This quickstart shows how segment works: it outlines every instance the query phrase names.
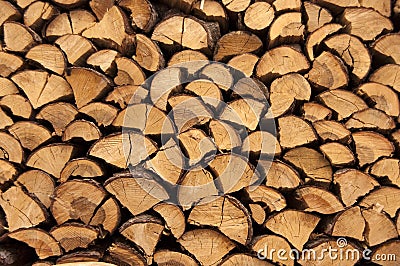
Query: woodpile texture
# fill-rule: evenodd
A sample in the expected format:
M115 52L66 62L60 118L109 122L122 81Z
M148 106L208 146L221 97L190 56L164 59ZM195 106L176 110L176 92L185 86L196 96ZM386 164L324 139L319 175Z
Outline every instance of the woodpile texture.
M0 0L0 266L86 265L240 266L253 265L365 265L373 261L378 265L400 265L400 32L400 1L383 0L29 0ZM356 257L291 257L293 250L302 251L312 249L320 256L329 247L355 252ZM365 249L371 259L363 257Z

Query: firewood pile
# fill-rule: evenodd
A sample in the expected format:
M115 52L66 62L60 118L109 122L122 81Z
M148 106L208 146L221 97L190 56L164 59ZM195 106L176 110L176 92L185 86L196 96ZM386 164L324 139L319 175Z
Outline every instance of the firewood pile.
M400 265L400 103L400 1L383 0L89 0L0 0L0 265L96 265L161 265L165 266L230 265ZM326 251L337 249L336 257Z

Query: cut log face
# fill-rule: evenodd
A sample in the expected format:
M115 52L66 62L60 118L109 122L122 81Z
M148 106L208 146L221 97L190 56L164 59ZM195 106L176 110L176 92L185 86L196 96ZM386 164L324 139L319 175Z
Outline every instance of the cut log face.
M198 263L192 258L185 254L173 251L167 250L158 250L154 255L154 261L158 264L156 265L165 266L169 265L186 266L198 266Z
M146 32L151 31L155 23L157 18L157 14L152 4L147 0L123 0L118 3L118 5L130 11L130 17L132 21L132 26L140 29Z
M49 257L58 256L62 255L62 251L60 246L56 240L48 233L43 230L35 228L28 229L21 229L11 233L8 235L9 237L25 243L31 247L34 248L37 254L40 259L45 259Z
M0 26L3 25L4 22L9 21L16 21L21 18L21 14L15 6L8 2L4 1L2 3L1 1L0 7L2 11L2 13L0 17Z
M400 162L398 159L392 158L385 158L378 161L370 168L369 172L380 180L385 179L387 178L389 183L398 186L396 187L400 187Z
M58 224L62 224L69 220L79 220L87 224L88 224L98 206L104 199L106 195L105 190L101 188L101 186L93 181L72 180L64 183L57 187L54 193L53 200L50 209Z
M256 252L261 255L261 257L266 258L271 261L275 263L279 263L290 266L294 266L294 260L292 259L286 260L279 255L275 254L268 252L272 249L277 250L284 250L286 254L290 254L291 248L288 242L282 237L274 235L262 235L254 238L252 245L252 250Z
M183 248L189 252L203 265L213 265L219 262L226 255L233 249L235 248L235 244L223 235L215 231L208 229L195 229L197 230L187 231L178 241L183 247ZM214 249L213 246L218 246L218 249Z
M17 175L18 174L18 170L11 162L1 159L0 160L0 166L2 170L0 173L0 186L1 186L8 182L13 180Z
M232 67L238 70L244 74L248 77L252 76L254 72L255 66L257 63L259 59L259 57L253 54L247 53L239 55L238 55L229 60L227 64Z
M165 63L165 60L161 50L156 43L146 36L141 34L136 34L136 48L135 55L133 58L140 66L147 70L152 71L157 71L164 67Z
M378 62L383 63L390 63L399 64L400 62L400 58L398 52L398 46L394 45L393 44L397 43L400 38L400 34L387 34L376 40L372 46L372 50Z
M28 70L16 74L11 78L24 92L27 96L34 109L36 109L49 103L55 101L60 100L67 99L72 97L72 91L70 86L66 80L59 76L42 71Z
M66 55L68 62L75 66L83 66L90 55L95 52L95 47L90 41L83 37L79 35L71 34L67 34L69 35L64 35L57 39L55 42Z
M200 201L198 205L193 208L188 218L188 223L201 226L211 226L216 227L229 238L242 244L247 245L251 241L253 232L250 215L246 208L235 198L228 196L224 197L220 197L215 200L204 204ZM225 217L224 213L228 214L229 218ZM209 199L205 199L205 201L209 201Z
M344 170L337 171L334 175L334 184L338 187L342 201L346 206L351 206L356 203L358 199L368 194L370 191L379 186L379 183L374 179L368 175L360 171L352 169L342 169ZM358 184L355 188L354 184Z
M293 48L286 46L281 46L268 51L261 58L256 68L256 76L266 83L270 82L276 78L292 72L303 73L308 70L310 66L307 60L304 55ZM285 59L282 63L282 58L283 56Z
M394 89L395 91L400 92L400 79L399 81L396 77L400 70L400 65L392 64L388 64L383 66L377 70L373 73L371 75L369 78L369 81L379 83L390 87Z
M28 228L33 227L43 222L47 219L47 214L44 206L36 199L24 192L21 188L16 186L11 186L7 191L0 193L0 205L6 214L9 231L12 232L18 229L23 228Z
M53 228L50 233L60 244L63 249L67 252L79 248L87 248L98 236L98 231L93 228L92 227L76 223L67 223L60 226Z
M119 225L121 219L121 215L120 208L117 202L114 198L110 198L107 200L98 208L97 209L95 213L92 217L89 224L98 227L107 231L111 234L116 230Z
M242 154L248 154L251 156L258 158L262 160L271 157L275 155L279 156L281 153L281 147L275 136L268 132L264 131L254 131L246 137L247 138L243 141L242 150Z
M345 124L346 128L353 130L362 129L371 130L375 130L385 132L395 129L395 122L392 117L389 116L383 112L379 110L369 108L355 113L351 117Z
M214 55L214 61L226 61L234 56L244 53L251 53L259 51L260 48L262 48L262 41L255 35L248 32L242 31L238 31L236 32L232 32L225 35L221 37L216 45Z
M262 225L264 222L266 218L266 213L263 207L259 204L249 204L249 210L251 214L251 217L255 223L256 222L258 225Z
M6 22L3 24L4 38L4 42L7 50L15 52L26 52L32 47L41 42L41 37L28 27L24 25L17 22Z
M28 6L25 11L23 16L24 20L24 24L34 30L40 30L41 26L42 28L46 22L50 20L55 16L59 14L59 12L57 8L51 4L40 1L37 1Z
M270 212L276 212L280 211L286 207L286 201L283 195L282 195L277 191L274 189L261 185L259 186L254 188L252 187L246 188L245 191L246 194L252 202L259 203L263 204L268 210Z
M324 25L330 23L333 19L333 17L330 12L326 9L318 5L311 2L304 2L305 14L306 12L307 20L307 31L309 32L313 32L318 29L322 27Z
M55 182L51 176L44 172L39 170L30 170L25 172L18 176L17 180L17 184L21 185L24 188L30 193L36 196L45 207L49 209L51 202L51 195L53 194L55 187Z
M330 162L332 166L337 167L339 167L353 165L355 161L355 159L354 155L350 149L342 144L341 143L331 142L332 143L327 143L320 146L321 151L326 157Z
M71 140L75 138L80 138L84 140L89 142L92 141L97 140L101 137L101 133L97 126L93 123L85 120L76 120L69 124L66 128L63 134L62 139L63 141L67 141Z
M246 26L250 29L257 31L263 30L270 26L270 25L274 19L274 15L275 13L274 9L269 3L265 2L257 2L255 3L250 5L246 10L244 17L244 22Z
M109 49L104 49L93 53L87 58L86 63L90 65L98 68L106 74L109 75L113 76L115 74L116 70L115 59L120 55L117 51Z
M332 214L344 210L344 206L334 194L323 189L315 187L308 186L300 188L295 191L295 200L300 204L299 208L307 212L315 212L323 214Z
M346 8L343 13L341 17L342 23L346 25L346 29L349 33L358 37L365 41L371 41L375 39L380 34L389 32L393 30L393 26L391 21L377 12L371 9L363 8Z
M396 240L398 241L390 241L376 248L372 256L376 257L378 256L382 257L384 253L385 254L394 254L395 257L398 258L399 254L400 241ZM385 262L385 265L392 266L394 266L399 262L395 261L387 261L389 262ZM383 265L383 262L381 262L380 265Z
M308 58L312 61L315 59L315 50L319 48L319 46L328 36L338 32L341 28L342 30L342 25L334 23L330 23L323 26L319 28L310 34L307 39L306 44L306 50Z
M305 213L300 211L292 210L285 210L278 213L267 220L265 224L266 228L267 228L275 233L284 237L296 248L299 250L302 250L304 245L308 240L312 231L314 230L320 220L320 218L312 214Z
M104 175L104 172L101 166L95 161L84 158L77 158L79 159L74 159L68 162L63 169L60 176L60 181L63 182L67 181L70 177L77 177L77 176L85 178L91 178L100 177Z
M7 129L11 134L20 142L22 147L31 150L35 149L46 142L51 139L52 136L50 131L45 127L41 125L34 122L26 121L21 121L15 123Z
M388 213L392 218L396 216L396 211L400 208L398 199L400 194L399 193L400 190L398 188L390 187L382 187L373 191L364 198L360 203L360 207L371 207L375 206L378 207L382 207L384 212Z
M67 162L73 157L76 151L76 147L68 144L50 144L52 145L45 146L37 150L33 153L30 156L27 160L26 165L37 169L42 170L52 175L57 178L59 178L62 170Z
M118 175L111 178L106 181L105 186L106 190L115 196L120 203L130 211L133 215L137 215L146 211L163 200L168 200L168 195L164 188L152 179L154 179L153 173L149 172L137 172L133 176L127 175ZM146 201L142 200L146 198Z
M160 203L153 207L153 211L154 210L160 214L163 218L165 222L165 227L170 230L173 236L177 239L178 239L182 236L185 231L185 218L184 214L181 209L177 206L172 204L164 203Z
M36 118L40 120L44 120L48 121L52 125L56 135L61 136L66 127L69 123L73 121L78 113L77 109L72 105L68 103L60 102L56 102L58 103L49 104L42 108L38 114L37 114Z
M21 163L24 157L24 155L20 142L10 134L4 132L0 132L0 159L8 160L8 161L17 163Z
M351 132L348 130L341 124L335 121L320 120L322 121L317 121L312 124L317 134L324 142L331 141L337 141L346 144L349 142L350 138Z
M298 187L301 183L302 182L297 172L292 168L290 166L279 161L274 161L271 165L266 177L266 185L277 189L293 189Z
M18 94L11 94L13 95L8 95L1 98L0 101L0 108L1 106L3 110L9 110L12 114L13 117L20 117L26 119L30 119L32 115L33 111L32 105L30 104L29 100L22 96Z
M0 51L0 60L1 58L0 65L0 76L3 77L7 77L11 74L21 69L24 64L23 60L19 57L15 55Z
M370 132L365 131L361 132L353 133L352 136L356 146L356 151L358 160L361 167L375 162L380 158L386 156L390 156L394 152L394 148L392 143L387 139L383 136L374 132ZM376 149L377 146L380 149Z
M350 237L362 241L364 240L364 232L366 224L363 215L362 215L360 207L356 206L348 209L336 215L334 219L331 231L331 236L335 236Z
M145 79L145 75L139 65L132 60L129 59L124 57L120 57L115 59L116 66L117 70L117 75L114 79L114 83L117 85L139 85L143 83Z
M288 12L290 13L285 13L276 18L270 27L269 32L269 47L275 47L281 44L289 44L302 42L304 39L304 26L302 22L302 17L301 19L302 14L299 12Z
M330 183L332 179L332 169L330 163L326 160L322 154L312 149L304 147L292 149L285 154L283 158L293 165L299 170L303 172L306 176L306 181L311 183L320 184L324 186Z
M324 107L324 106L317 103L310 102L308 103L304 103L302 110L304 119L311 122L315 122L320 120L329 119L332 117L332 111L328 108Z
M66 60L61 50L54 46L46 44L41 44L43 45L38 45L29 50L27 54L26 53L26 58L32 60L47 69L56 73L57 74L61 75L64 73L66 66ZM41 56L46 53L46 57Z
M343 88L348 85L348 76L346 67L340 59L334 55L328 52L324 52L314 60L313 64L311 69L306 76L308 80L312 85L321 90L327 89L332 90Z
M394 238L398 238L398 234L395 226L393 222L384 214L380 212L373 209L362 210L362 215L365 220L367 229L365 235L365 239L368 245L373 246L380 244Z
M143 250L147 258L148 263L151 264L154 251L155 247L158 242L162 232L164 228L162 221L156 218L149 215L139 215L129 220L124 224L123 224L119 230L122 235L134 243Z
M300 118L295 116L287 116L278 119L279 129L280 143L283 148L294 148L298 146L301 146L306 144L311 143L317 140L316 136L311 126L306 122Z
M118 109L114 106L99 102L95 102L88 104L83 107L79 109L79 112L84 114L92 118L96 121L97 126L109 126L113 122L117 115L118 111Z
M104 257L105 261L118 264L122 264L123 263L128 265L132 265L144 266L147 264L145 258L135 249L127 245L120 243L116 242L118 243L112 243L110 247L108 248L107 253ZM110 265L114 265L116 264L112 264Z

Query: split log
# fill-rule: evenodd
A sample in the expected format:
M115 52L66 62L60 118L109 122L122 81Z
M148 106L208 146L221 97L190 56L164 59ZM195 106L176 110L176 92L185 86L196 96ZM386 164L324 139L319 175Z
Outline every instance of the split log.
M157 25L154 29L151 39L158 42L168 50L172 49L177 46L183 48L187 48L204 52L209 54L214 48L216 40L219 38L219 29L217 24L213 23L208 23L202 22L193 17L184 17L177 14L166 19Z
M369 173L374 176L378 178L378 180L383 181L385 178L391 184L395 185L400 188L400 181L399 177L400 175L399 160L394 158L385 158L378 161L369 169Z
M345 124L346 128L353 130L358 129L371 130L375 130L385 132L395 129L395 123L392 117L389 116L383 112L379 110L369 108L355 113L351 117Z
M268 35L269 39L269 48L275 47L284 44L301 43L304 39L304 26L302 22L302 14L299 12L289 12L281 15L274 20L270 27Z
M147 264L145 258L137 251L133 248L127 245L120 243L112 243L110 247L107 249L107 253L104 257L104 260L108 262L115 263L123 265L131 265L144 266ZM111 264L114 265L116 264Z
M144 253L147 260L148 264L152 264L152 258L157 244L164 228L162 221L156 218L149 215L139 215L129 220L121 226L119 230L121 234L129 240L136 244Z
M271 165L269 170L266 176L266 185L273 188L280 189L284 190L297 188L302 182L297 172L292 168L288 165L282 162L278 161L274 161Z
M54 46L46 44L41 44L43 45L38 45L29 50L26 55L26 58L34 61L34 62L39 64L45 68L56 73L57 74L62 75L66 68L66 60L61 50ZM43 57L43 54L46 54L46 57ZM36 2L39 3L41 2Z
M226 11L221 3L217 1L211 0L207 0L209 1L205 1L203 6L201 6L201 2L195 1L193 2L192 9L191 11L194 16L205 21L212 22L216 22L218 23L222 33L226 32L227 31L229 27L228 20L228 16Z
M99 73L93 70L84 68L72 68L66 77L66 79L70 85L74 94L75 100L76 105L78 109L91 102L103 96L108 92L109 88L110 81L106 77Z
M266 213L263 207L259 204L255 204L251 203L250 205L249 203L249 212L250 210L251 217L255 223L256 222L258 225L262 225L265 221L266 217Z
M342 124L335 121L324 120L320 120L313 123L312 125L320 139L324 142L331 141L335 141L340 142L344 144L348 144L350 142L350 138L351 132L345 128Z
M302 110L304 119L311 122L315 122L320 120L329 119L332 117L332 111L324 106L317 103L311 102L307 102L309 103L304 103Z
M394 266L398 263L397 262L394 258L398 258L399 254L399 250L400 242L395 240L394 241L390 241L382 245L377 247L372 255L374 257L378 257L382 258L389 255L386 254L393 254L389 257L393 258L384 262L378 262L378 264L382 265L384 264L390 266Z
M133 85L122 85L124 86L119 86L109 93L107 97L105 98L106 102L118 104L121 109L125 109L128 104L141 102L141 99L143 99L148 96L148 91L142 87L141 86Z
M249 244L253 234L251 221L249 212L236 198L228 196L219 197L209 203L210 199L204 199L204 202L200 201L192 210L188 218L188 223L201 226L212 226L218 228L220 232L221 232L230 239L245 245ZM226 213L228 217L224 217Z
M334 179L333 180L335 185L336 185L343 203L348 207L354 205L358 199L368 194L370 191L379 186L379 183L375 179L368 175L358 170L352 169L345 169L337 171L334 175ZM358 186L354 186L355 183Z
M74 250L78 248L87 248L93 241L97 239L99 232L93 228L89 226L76 223L66 223L55 227L50 230L50 234L54 237L63 249L67 252Z
M89 225L96 226L102 235L105 229L109 234L113 234L118 227L120 223L121 219L121 215L120 208L117 202L114 198L110 198L104 202L101 206L99 206L94 214L91 218ZM99 236L103 238L105 236L101 235Z
M98 68L107 75L114 76L116 72L116 70L115 59L120 55L117 51L109 49L104 49L93 53L87 58L86 63L97 68Z
M79 35L71 34L67 34L58 38L55 42L65 54L67 59L69 63L75 66L84 66L88 57L96 51L94 45L87 39Z
M95 161L89 159L83 158L77 158L79 159L74 159L68 162L62 170L60 176L60 182L66 182L70 177L74 177L91 178L100 177L104 175L104 171L100 165Z
M153 211L154 210L161 215L165 222L165 228L169 230L176 239L178 239L184 234L186 225L185 224L185 218L184 214L181 209L177 206L172 204L164 203L159 203L153 207Z
M306 176L306 182L313 184L319 184L323 186L328 186L332 179L332 169L330 164L323 155L315 150L309 148L303 147L299 147L288 151L283 158L287 161L295 166L299 171L303 172Z
M59 256L63 253L59 244L50 234L45 231L41 229L35 228L31 228L29 229L21 229L13 232L8 235L9 237L25 243L34 248L39 258L42 259L55 256Z
M4 112L3 109L0 108L0 129L4 129L14 124L13 119Z
M371 58L368 50L362 42L357 38L351 35L347 34L339 34L331 37L323 43L334 53L341 58L348 68L351 76L355 83L360 83L368 75L371 63Z
M107 11L114 5L114 1L108 0L104 1L94 0L90 0L89 3L89 5L91 9L96 16L98 20L101 20L104 16Z
M397 43L400 38L400 34L388 34L383 36L378 39L373 43L371 49L372 47L373 56L379 64L385 63L396 64L400 64L400 59L398 51L398 47L393 44Z
M238 55L229 60L227 64L228 65L238 70L242 73L247 77L251 77L253 75L255 67L259 59L259 57L253 54L247 53L243 53L245 54Z
M287 74L280 78L275 79L271 84L270 89L270 94L271 112L274 117L278 117L284 114L292 109L295 105L296 101L308 101L311 96L311 87L307 80L303 76L299 74L294 73L292 74Z
M168 199L168 195L164 188L156 182L154 180L154 173L147 171L136 171L131 174L133 175L125 174L116 175L105 182L104 186L107 191L115 196L117 200L133 214L136 215L140 214L148 210L161 201Z
M81 221L86 224L89 224L95 212L100 204L106 197L106 193L101 186L93 181L74 180L70 180L58 186L54 192L53 199L50 209L51 213L58 224L62 224L69 220Z
M55 3L63 7L68 9L77 7L83 5L85 2L85 0L53 0Z
M239 135L235 129L234 127L229 124L222 121L216 120L212 120L209 124L210 133L213 138L215 144L220 151L230 151L238 147L242 146L242 141ZM229 136L229 138L227 137L225 136Z
M340 30L341 30L343 26L339 24L334 23L330 23L322 26L314 31L307 37L306 44L306 50L308 58L312 61L315 59L315 54L316 52L319 48L321 43L329 36L336 33Z
M341 21L346 27L346 31L350 34L354 35L360 38L365 41L371 41L381 34L391 32L393 28L392 22L387 18L378 13L378 12L371 9L363 8L346 8L341 16Z
M362 210L362 215L365 220L366 224L366 228L368 228L365 233L365 237L366 243L370 246L374 246L385 242L389 240L394 238L398 238L398 234L395 226L393 222L384 214L376 210L372 209Z
M189 252L203 265L213 265L221 261L224 256L228 254L231 250L235 248L235 244L223 235L215 231L208 229L195 229L197 230L187 231L178 241L183 247L183 248ZM218 246L218 249L214 249L213 246Z
M266 228L281 236L285 237L297 250L302 250L304 245L308 240L312 231L314 230L320 220L320 218L315 215L295 210L285 210L274 215L267 220L265 224Z
M241 12L247 9L247 8L250 4L250 0L236 0L230 1L226 0L222 0L222 2L226 8L230 11L235 12Z
M291 248L288 242L282 237L274 235L261 235L254 238L252 245L252 250L256 252L259 257L267 259L275 263L278 263L290 266L294 266L294 259L283 259L286 257L274 253L270 250L279 250L280 254L281 253L291 254Z
M135 54L133 58L140 66L147 70L154 72L159 70L164 67L165 61L164 56L158 45L145 35L140 34L136 34L136 49Z
M286 206L286 201L283 195L282 195L277 191L274 189L262 185L255 187L256 188L250 187L245 189L245 193L247 196L252 202L259 203L263 204L269 212L278 212L285 208Z
M314 60L312 66L311 70L306 74L306 77L310 83L318 89L323 90L327 89L330 90L334 90L347 87L349 81L347 69L343 62L339 58L332 54L328 52L324 52Z
M400 115L400 106L399 99L396 93L388 87L384 85L377 83L365 83L357 89L357 93L361 96L366 99L367 102L372 102L372 104L375 108L384 112L388 115L396 117Z
M42 171L38 170L29 170L19 175L17 179L16 178L16 183L21 186L27 191L31 194L35 195L46 208L49 208L51 203L51 197L53 194L55 187L55 182L52 177L48 174Z
M295 196L296 208L303 210L306 212L316 212L322 214L331 214L339 212L344 210L344 206L334 194L324 189L310 186L306 186L298 189L295 192Z
M259 51L262 47L262 43L260 39L255 35L251 33L244 31L237 31L226 34L219 39L215 48L214 57L213 57L215 61L226 61L230 59L234 56L244 53L255 53Z
M22 68L24 64L24 61L19 57L15 55L8 53L0 51L0 60L1 58L0 65L0 76L3 77L8 77L8 76Z
M46 220L48 215L44 206L40 202L40 201L26 193L19 187L15 186L11 186L7 191L0 193L0 205L5 213L9 231L12 232L22 228L30 228L40 224Z
M30 119L32 115L33 111L32 105L30 104L29 100L22 96L18 94L10 94L12 95L7 95L1 98L0 101L0 106L3 110L8 111L12 114L12 117L19 117L27 119Z
M100 252L96 251L79 251L71 253L70 253L63 256L56 260L57 265L69 265L78 263L87 265L89 263L97 262L100 260L101 256Z
M373 191L369 194L358 204L362 207L373 207L373 206L382 208L383 211L390 215L390 217L394 218L398 209L400 208L398 199L400 194L399 193L400 190L398 188L390 187L382 187Z
M147 159L151 154L155 153L157 149L153 141L148 138L137 133L129 132L131 133L120 133L112 134L102 138L94 143L88 152L88 155L91 156L102 159L109 164L117 167L125 169L129 165L135 166L142 161ZM133 148L135 151L135 155L131 154Z
M11 162L4 160L0 159L0 166L2 170L0 173L0 187L1 187L8 182L13 180L18 174L19 171L18 170Z
M392 143L383 136L379 134L374 132L363 131L361 132L353 133L352 135L356 148L356 152L360 167L373 163L382 157L387 156L391 156L394 151L394 147ZM378 149L375 147L379 147Z
M246 10L244 17L244 23L248 28L252 30L259 31L263 30L270 26L274 19L275 13L274 9L269 3L265 2L257 2L255 3L250 5Z
M282 149L276 137L268 132L264 131L254 131L247 136L243 142L242 149L242 153L248 155L252 157L261 159L270 158L274 156L280 156Z
M57 178L59 178L62 170L67 162L75 155L77 151L75 146L62 143L57 144L51 144L40 148L36 150L31 154L27 160L26 165L37 169L42 170L52 175Z
M328 91L320 94L316 98L327 107L331 109L337 113L338 119L340 121L344 119L349 117L356 112L361 111L368 108L367 104L358 96L348 91L342 90L334 90Z
M394 89L395 91L400 92L400 79L399 81L396 77L400 70L400 66L395 64L388 64L381 67L374 72L373 72L369 78L369 81L379 83L390 87Z
M3 24L4 38L4 42L7 50L15 52L27 52L31 48L37 44L41 42L41 37L28 27L24 25L17 22L6 22Z
M279 141L283 148L294 148L298 146L302 146L316 141L317 139L316 135L313 130L312 126L300 118L295 116L285 116L287 117L282 117L278 119L279 129Z
M256 76L266 83L270 82L274 79L284 75L292 72L303 73L309 69L309 63L303 54L292 48L287 46L281 46L268 51L262 56L256 68ZM281 61L283 57L285 60Z
M185 90L186 90L193 93L202 98L203 102L209 106L211 106L215 109L217 110L220 106L220 105L223 100L222 94L218 86L214 83L208 80L204 79L205 80L201 79L200 80L196 80L189 83L185 88Z
M51 20L54 16L58 15L59 13L58 9L54 6L48 3L40 1L36 1L30 5L26 8L23 16L25 25L37 31L41 29L47 21ZM0 23L1 25L1 20Z
M0 132L0 159L4 159L11 162L17 163L21 163L24 158L24 153L21 145L19 141L11 135L5 132Z
M173 251L167 250L158 250L154 255L154 261L158 264L156 265L165 266L169 265L186 266L198 266L198 263L192 258L185 254Z
M332 143L327 143L320 146L321 151L326 157L330 162L333 167L340 167L353 165L355 161L355 159L354 155L350 149L346 146L342 144L334 142L330 142Z
M200 78L208 79L209 80L216 84L219 88L225 91L226 91L233 88L234 82L234 78L232 74L230 69L224 65L219 63L210 63L203 67L200 72L199 75Z
M333 17L330 12L330 11L312 2L304 2L304 7L307 20L307 31L311 33L318 29L324 25L329 23L333 21Z
M114 79L114 83L117 85L140 85L145 81L146 77L139 65L134 61L124 57L120 57L115 59L117 74L115 78Z
M132 52L134 41L134 37L131 33L132 30L128 24L128 20L125 14L119 7L113 6L106 12L101 20L93 26L88 28L82 32L82 36L91 39L100 46L103 47L117 50L123 54L131 54Z
M0 26L1 26L7 21L16 21L20 19L21 18L21 14L17 8L11 3L6 1L2 1L0 4L0 7L2 11L2 13L0 16Z
M2 97L8 95L14 94L18 94L18 89L14 83L10 80L6 78L0 77L0 97Z
M88 142L92 141L97 140L101 137L101 133L97 126L93 123L85 120L75 120L68 125L63 133L62 138L64 142L72 140L78 138L83 139L83 140Z
M114 106L99 102L94 102L89 104L88 104L79 109L79 112L84 114L90 117L96 121L97 126L106 126L104 127L111 125L117 115L118 109Z
M13 75L11 79L20 87L27 96L34 109L37 109L47 104L58 100L58 101L72 98L72 91L70 86L65 79L57 75L53 74L48 74L47 72L35 70L26 70Z
M183 149L189 160L188 163L190 166L199 165L206 163L207 157L211 155L216 153L216 147L213 141L209 138L207 136L202 130L196 129L190 129L179 134L178 138L182 149Z
M36 116L36 119L48 121L52 125L56 135L61 136L63 132L69 123L73 121L78 113L77 109L72 105L68 103L60 102L49 104L43 107L40 111ZM0 102L1 104L1 99Z
M119 1L118 5L130 11L130 16L132 25L134 28L138 28L146 32L151 31L155 24L157 19L157 13L154 8L151 2L147 0L123 0Z
M328 233L333 236L342 237L348 237L356 239L362 241L364 240L364 234L366 223L361 211L360 207L356 206L357 207L352 207L338 214L334 217L332 222L328 229Z

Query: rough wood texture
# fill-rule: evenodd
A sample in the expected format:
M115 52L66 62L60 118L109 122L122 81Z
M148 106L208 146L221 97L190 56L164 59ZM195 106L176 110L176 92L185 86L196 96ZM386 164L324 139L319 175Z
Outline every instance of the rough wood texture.
M167 266L372 265L399 265L400 253L400 101L400 0L107 0L0 0L0 265L131 266ZM338 253L350 252L356 258L329 258L328 248L338 248ZM379 262L374 256L391 254L398 257ZM364 250L370 251L371 260L361 256Z

